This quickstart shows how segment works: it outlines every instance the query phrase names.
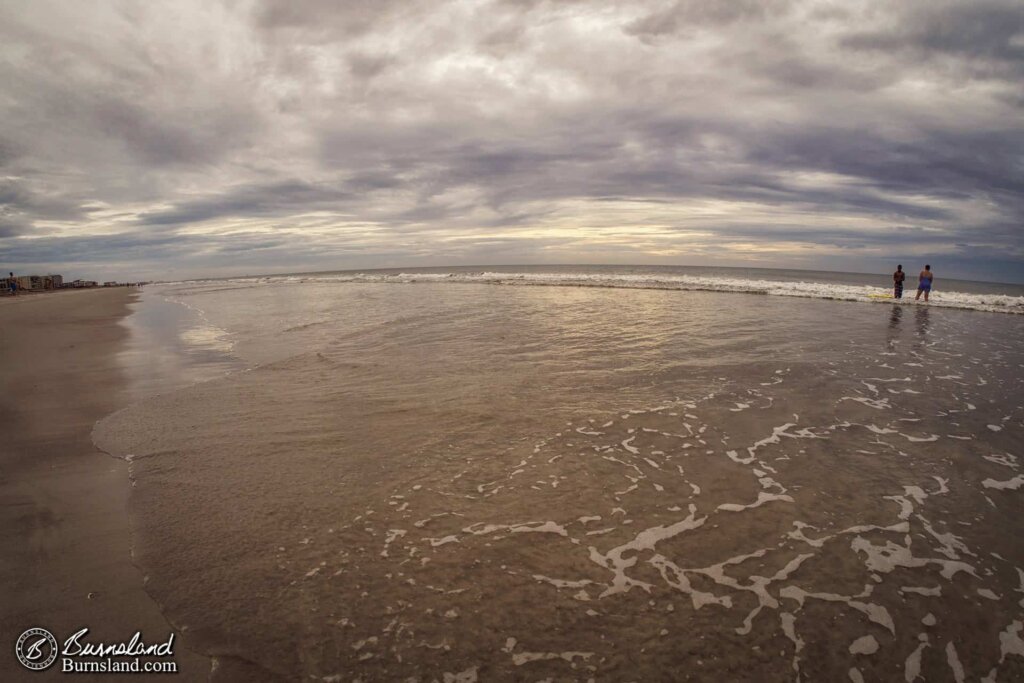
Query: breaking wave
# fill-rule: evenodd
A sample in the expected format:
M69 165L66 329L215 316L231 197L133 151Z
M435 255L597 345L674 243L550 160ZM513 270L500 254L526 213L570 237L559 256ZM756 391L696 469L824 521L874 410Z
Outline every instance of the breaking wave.
M873 286L800 281L783 281L705 276L661 274L563 273L482 272L395 273L346 273L315 275L274 276L232 279L231 282L246 283L335 282L376 283L462 283L516 286L558 286L672 290L679 291L707 291L879 303L893 303L888 289ZM1024 296L967 293L939 290L931 292L930 306L1015 314L1024 314ZM901 305L914 305L914 289L908 288Z

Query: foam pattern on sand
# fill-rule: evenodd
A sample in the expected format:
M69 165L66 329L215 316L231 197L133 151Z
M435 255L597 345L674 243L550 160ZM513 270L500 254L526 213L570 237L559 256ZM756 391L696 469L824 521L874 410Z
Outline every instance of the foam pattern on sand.
M1024 675L1024 552L1019 541L1024 510L1022 350L1018 338L978 338L969 333L972 314L934 311L909 334L898 333L899 319L874 343L827 337L828 360L772 362L690 369L679 379L632 374L621 387L595 371L564 396L553 378L504 373L501 385L486 370L502 356L489 349L478 367L456 374L472 353L433 355L401 336L373 337L371 357L342 341L144 403L112 417L96 431L109 452L132 453L140 563L171 619L224 661L243 660L286 676L311 680L900 680L1015 680ZM488 377L487 390L465 399L476 377ZM391 344L402 351L372 364ZM574 397L556 405L544 403L548 395ZM239 425L246 425L246 449L239 449Z
M791 487L814 497L800 468L817 469L833 444L867 439L881 456L910 459L923 454L906 451L901 429L848 421L825 425L782 424L747 448L750 458L736 458L720 447L725 434L693 415L716 409L717 396L678 400L597 424L601 418L584 419L539 442L521 459L511 454L503 476L479 483L468 468L449 479L396 495L411 506L396 517L394 504L375 510L357 537L368 545L380 526L409 525L391 575L416 587L424 574L433 577L421 589L428 594L451 592L448 576L466 575L458 586L487 610L488 596L498 589L558 604L562 619L575 626L559 637L532 624L503 635L537 649L560 640L567 649L586 642L591 651L521 652L505 647L515 666L546 662L542 675L598 676L610 673L623 648L637 656L664 657L673 643L693 647L694 624L703 624L700 640L724 637L723 629L748 640L754 654L769 649L776 633L791 641L777 652L790 660L794 679L807 667L807 644L820 654L826 642L849 631L848 659L835 652L812 663L815 676L860 667L869 681L885 669L864 660L875 655L904 662L908 681L920 675L926 644L939 632L951 648L964 609L978 614L988 608L969 596L974 593L1000 600L993 590L1021 571L967 544L960 534L992 520L951 518L936 497L977 493L986 482L958 481L951 490L948 478L925 474L912 485L896 481L879 491L873 509L859 511L864 523L850 524L849 516L824 507L799 513L809 502ZM534 511L534 517L503 519L499 514L510 498ZM599 647L586 633L593 629L618 636ZM435 510L440 503L448 512L415 521L416 510ZM546 538L524 543L515 535L521 531L543 532ZM624 633L614 623L628 613L636 620ZM962 675L963 662L950 658L948 676ZM845 623L830 634L821 633L821 621ZM745 474L748 485L715 486L714 479L742 481ZM411 609L398 618L412 628L417 619ZM803 439L814 440L816 452L794 447ZM943 626L929 610L949 615L952 623ZM932 632L917 633L922 611ZM749 537L753 548L721 540ZM695 493L691 479L701 480L703 493ZM486 582L470 578L478 567ZM595 524L607 533L592 537ZM1011 601L1008 616L1020 614ZM343 530L352 533L363 518ZM441 535L452 543L434 542ZM928 583L924 589L906 583Z

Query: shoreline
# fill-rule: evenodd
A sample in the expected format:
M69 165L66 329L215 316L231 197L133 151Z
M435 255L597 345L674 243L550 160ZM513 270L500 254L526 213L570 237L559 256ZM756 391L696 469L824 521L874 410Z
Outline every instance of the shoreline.
M0 678L13 681L29 673L14 658L13 645L19 634L31 627L46 628L61 642L80 628L90 628L90 640L109 642L127 641L138 630L146 640L163 640L173 629L154 600L144 591L144 578L133 562L128 506L129 463L103 454L92 444L91 433L96 421L123 407L127 400L125 379L115 358L129 332L118 323L128 315L137 290L129 287L77 291L75 296L17 297L0 306L0 378L5 389L0 398L0 442L7 444L0 454L0 527L6 551L0 559L0 576L7 598L0 609L0 632L7 654L0 658ZM209 678L210 660L189 650L176 632L174 659L186 681ZM44 680L63 676L57 663L33 679Z
M750 279L694 278L688 275L675 275L662 279L625 274L597 277L576 273L472 273L438 272L433 273L394 273L371 277L360 274L333 277L297 276L223 280L228 285L256 286L270 282L276 285L359 284L390 284L401 285L420 284L481 285L499 287L534 287L580 289L602 289L631 291L698 292L747 295L866 304L890 304L927 306L937 308L1024 316L1024 294L984 293L938 289L933 289L931 301L915 300L913 290L906 290L903 299L891 298L891 288L877 285ZM209 284L215 281L195 281L200 284Z
M250 369L146 399L102 421L93 434L102 449L133 458L132 514L138 563L150 577L149 592L217 663L216 680L296 679L563 678L577 672L608 680L659 679L674 671L709 680L839 680L853 670L874 681L915 669L930 680L948 680L947 642L969 677L1020 675L1019 661L1002 650L1017 641L1015 592L1024 558L1013 539L1020 520L1019 474L1021 319L896 306L881 309L770 297L667 296L647 291L335 286L172 290L211 328L228 334ZM188 324L162 328L166 340L210 338ZM852 651L871 634L875 653Z

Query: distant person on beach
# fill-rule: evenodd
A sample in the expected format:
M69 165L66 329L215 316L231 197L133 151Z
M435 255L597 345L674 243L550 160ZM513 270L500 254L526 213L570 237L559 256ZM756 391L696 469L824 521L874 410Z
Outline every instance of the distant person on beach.
M17 296L17 283L13 274L13 272L9 272L9 288L11 296Z
M915 301L919 299L923 292L925 301L928 302L934 276L930 269L930 265L926 265L919 275L919 285Z
M894 299L902 299L903 289L906 274L902 269L902 265L898 265L896 270L893 275L894 287Z

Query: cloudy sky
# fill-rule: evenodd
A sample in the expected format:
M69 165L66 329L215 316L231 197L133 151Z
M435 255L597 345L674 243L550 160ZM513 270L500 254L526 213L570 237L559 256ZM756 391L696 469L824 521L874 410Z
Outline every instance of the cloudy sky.
M902 0L898 2L751 0L458 0L298 0L127 2L0 0L0 268L24 273L43 270L99 278L162 278L421 265L545 263L705 264L889 271L897 258L914 270L927 260L943 274L1024 283L1024 9L1019 0Z

